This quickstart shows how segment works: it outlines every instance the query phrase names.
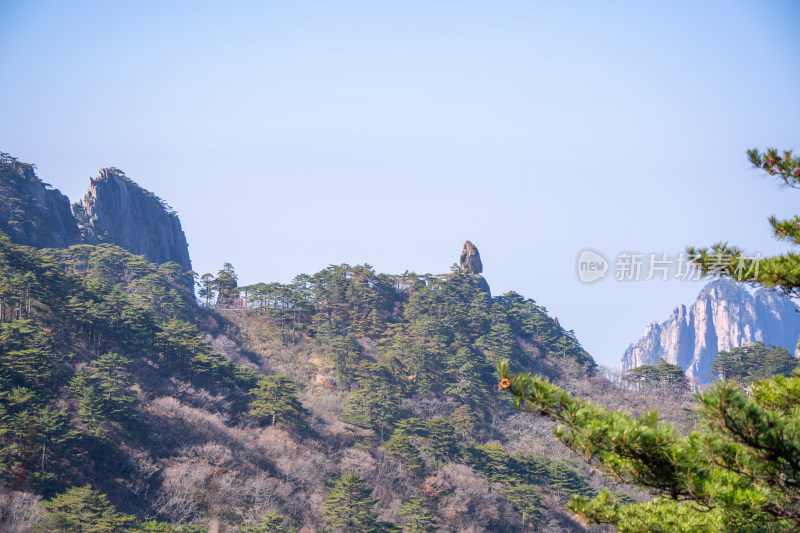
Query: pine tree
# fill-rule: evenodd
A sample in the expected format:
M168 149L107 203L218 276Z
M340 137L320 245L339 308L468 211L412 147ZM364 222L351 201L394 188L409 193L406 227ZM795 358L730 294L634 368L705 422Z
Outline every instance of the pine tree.
M402 465L413 475L421 475L424 470L424 464L419 455L419 451L414 445L411 438L401 429L396 429L389 440L383 444L384 449L390 454L398 458Z
M411 499L400 507L397 512L397 516L400 517L400 523L403 528L403 533L428 533L436 530L436 521L434 515L427 506L425 500L421 499Z
M428 444L430 450L436 459L440 461L455 458L458 453L458 447L454 436L455 432L453 426L446 420L442 418L434 418L425 422L425 429L427 433L425 440Z
M112 352L102 355L87 367L92 374L90 376L101 399L105 413L116 418L124 417L130 418L137 399L137 393L130 388L134 385L134 381L128 370L132 361L116 353Z
M463 442L470 443L474 441L477 435L479 424L479 420L477 414L467 405L460 405L450 414L449 421L454 429L455 434L458 435Z
M593 491L586 481L586 480L579 476L575 470L562 461L554 461L547 464L550 485L558 494L577 495L592 495Z
M536 524L541 519L543 514L541 510L542 502L540 495L541 490L537 485L523 484L513 485L503 490L503 493L509 501L513 503L522 516L522 523L529 526Z
M663 358L659 358L656 365L643 365L632 369L626 372L623 376L623 380L641 385L655 385L666 386L670 385L684 388L688 388L688 381L686 376L682 369L677 365L666 362Z
M657 411L650 411L636 418L627 413L609 410L578 399L543 378L511 373L502 364L500 388L511 394L517 408L543 414L561 423L555 435L564 443L615 480L646 488L658 496L647 503L625 503L605 490L591 500L584 497L575 497L569 507L592 523L610 523L624 532L676 531L796 531L800 526L800 486L791 481L800 478L800 400L800 373L790 378L782 376L754 383L749 396L734 383L721 381L699 395L702 419L699 429L683 437L670 425L660 423Z
M790 376L798 366L798 360L784 348L772 345L768 347L762 342L751 346L735 347L728 351L720 351L712 365L712 376L734 381L746 386L759 379L763 379L775 375Z
M373 508L376 502L371 496L371 491L366 487L362 478L354 473L346 473L334 479L328 486L323 507L323 513L325 524L324 531L340 533L359 532L367 533L380 531L380 526L374 513Z
M380 380L368 380L363 382L362 387L347 398L341 417L342 421L362 428L374 430L382 442L400 416L400 404L403 398L392 385Z
M208 533L207 529L202 527L190 524L180 524L176 525L160 521L152 520L150 521L139 524L128 530L124 533Z
M498 360L510 359L518 350L517 343L511 326L506 322L499 322L492 325L488 334L480 339L477 344L487 353L487 358L492 364L496 364Z
M210 306L210 300L214 298L216 294L213 275L209 273L204 273L200 278L198 294L201 298L205 298L205 306L208 307Z
M271 512L260 518L257 525L242 528L242 533L290 533L294 531L286 526L286 519L282 517L276 512Z
M103 426L106 420L104 413L102 398L91 381L88 373L84 370L79 370L69 382L69 389L76 399L78 407L78 416L83 423L87 426L91 434L100 439L105 438L107 431Z
M446 395L461 403L474 403L485 388L484 377L488 374L487 369L488 365L484 364L485 359L481 356L474 353L466 347L461 347L445 357L446 376L449 384L443 391Z
M46 513L34 526L34 530L41 533L123 533L134 524L134 517L117 513L114 508L107 500L106 496L92 489L90 485L79 487L74 487L48 501L42 502L41 506Z
M484 473L491 482L498 483L507 483L515 481L514 468L511 456L499 444L485 444L479 446L471 447L465 450L465 455L468 462L474 468Z
M790 296L800 297L800 255L794 252L776 256L763 258L758 255L748 255L739 248L725 243L718 243L708 248L699 248L691 247L687 249L688 255L693 258L703 274L719 275L754 285L780 290ZM780 179L786 186L800 190L800 158L794 156L791 150L780 153L777 149L770 148L763 154L756 149L748 150L748 158L753 165ZM796 216L790 219L780 220L773 216L768 219L776 239L789 241L793 245L800 245L800 217Z
M238 277L231 263L225 262L223 268L218 271L217 276L214 280L213 285L214 288L217 293L219 301L223 301L228 300L234 296L236 292Z
M513 456L513 472L515 478L523 481L528 484L540 485L549 482L550 460L546 457L538 457L528 454L524 454L518 453Z
M296 385L285 376L273 375L259 378L256 387L250 390L250 394L256 397L250 404L250 415L265 421L269 421L270 425L283 425L290 423L299 427L306 427L305 419L309 414L296 396Z

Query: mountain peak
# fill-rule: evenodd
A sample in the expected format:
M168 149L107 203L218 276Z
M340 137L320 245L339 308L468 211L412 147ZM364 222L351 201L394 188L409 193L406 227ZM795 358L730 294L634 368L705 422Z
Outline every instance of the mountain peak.
M162 199L138 185L122 171L114 167L101 169L96 178L89 179L89 190L81 202L70 205L69 199L56 189L52 189L35 175L34 165L20 162L9 154L0 153L0 232L7 234L13 242L40 248L63 248L82 243L87 244L107 243L117 245L154 263L176 262L185 270L191 269L188 245L177 215Z
M459 264L462 271L470 271L475 274L481 274L483 270L480 254L476 246L471 241L467 240L463 246L460 258Z
M463 246L459 261L460 270L468 276L474 279L478 284L479 289L486 294L487 301L490 305L492 301L490 288L488 283L485 278L481 275L483 268L479 252L477 248L471 241L467 240Z
M679 366L690 376L701 382L708 382L712 364L719 351L726 351L732 348L763 342L782 346L794 354L800 332L800 315L796 312L797 306L789 299L774 291L759 290L753 295L743 285L724 279L719 279L711 282L702 289L693 305L688 310L682 305L677 306L668 319L660 324L649 324L643 337L624 352L621 362L622 371L640 366L655 364L659 357Z
M192 269L186 239L177 215L161 198L140 186L118 169L114 167L101 169L98 176L90 179L89 190L80 203L73 206L73 211L80 222L83 241L92 244L107 242L116 244L135 254L145 256L154 263L176 262L186 270Z
M21 162L8 154L0 152L0 210L0 232L5 233L16 243L41 248L60 248L80 243L80 234L70 210L69 199L59 191L42 182L36 175L34 165Z

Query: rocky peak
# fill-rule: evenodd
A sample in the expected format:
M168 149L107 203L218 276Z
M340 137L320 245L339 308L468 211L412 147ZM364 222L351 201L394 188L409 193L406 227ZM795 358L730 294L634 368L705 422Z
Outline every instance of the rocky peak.
M476 246L471 241L467 240L463 246L460 258L459 264L462 271L470 271L475 274L482 274L483 268L479 252Z
M188 245L177 214L156 195L142 188L117 168L100 169L98 177L90 180L89 190L80 203L73 206L73 211L79 222L83 241L90 244L106 242L118 245L135 254L146 256L151 261L158 264L173 261L179 264L186 270L191 269Z
M118 169L102 169L96 179L90 179L89 190L81 202L71 205L67 197L43 182L36 176L33 165L21 162L7 154L0 152L0 233L6 234L14 242L39 248L62 248L77 244L93 244L106 243L118 245L157 264L174 261L187 271L191 269L188 247L179 219L173 210L154 194L139 186Z
M70 209L69 199L57 190L39 180L34 171L34 165L20 162L8 154L0 153L0 231L6 234L16 243L42 248L58 248L80 243L80 233Z
M491 305L491 291L488 283L482 275L483 268L478 249L473 243L467 240L463 246L459 262L460 269L463 273L472 278L477 282L479 289L487 295L487 300Z
M682 305L677 306L666 321L648 325L642 338L626 350L622 357L621 368L627 370L638 366L655 364L660 357L683 368L687 375L702 383L710 380L711 366L718 352L758 342L764 342L784 347L792 353L796 353L798 338L800 334L800 314L792 301L776 292L761 289L752 294L740 284L725 280L718 280L710 283L701 290L694 304L688 309Z

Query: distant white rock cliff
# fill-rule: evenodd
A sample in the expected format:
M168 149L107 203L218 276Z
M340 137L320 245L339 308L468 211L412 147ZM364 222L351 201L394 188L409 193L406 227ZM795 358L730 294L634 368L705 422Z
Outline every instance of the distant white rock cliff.
M655 364L660 357L683 368L687 375L701 384L710 381L711 365L719 352L761 341L783 347L797 355L797 345L800 334L800 315L797 311L798 307L789 299L776 292L761 289L752 294L740 284L725 280L716 280L703 288L694 304L687 310L686 306L678 305L667 320L659 324L652 322L647 326L643 337L635 344L630 345L622 356L621 369L626 370L640 366Z

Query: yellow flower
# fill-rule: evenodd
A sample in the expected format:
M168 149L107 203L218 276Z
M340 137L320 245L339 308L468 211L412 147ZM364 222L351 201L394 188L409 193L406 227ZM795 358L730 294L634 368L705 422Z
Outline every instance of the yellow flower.
M507 378L503 378L500 382L498 388L499 390L503 390L509 388L511 385L511 381Z

